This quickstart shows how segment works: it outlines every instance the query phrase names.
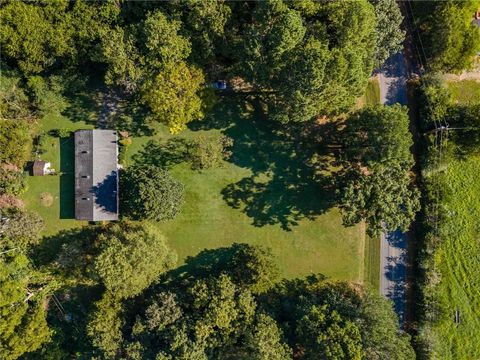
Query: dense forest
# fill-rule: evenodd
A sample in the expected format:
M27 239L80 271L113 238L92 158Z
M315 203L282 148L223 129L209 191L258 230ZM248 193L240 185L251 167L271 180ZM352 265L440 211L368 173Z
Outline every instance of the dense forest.
M284 1L134 1L0 0L0 359L414 359L410 336L401 331L391 303L364 284L335 280L320 274L284 280L269 248L240 243L203 251L180 262L167 237L151 224L175 219L187 199L185 186L169 172L171 163L187 161L195 171L214 168L232 156L233 141L227 135L215 141L174 139L165 145L162 167L152 161L125 167L121 176L121 220L115 224L99 223L59 232L54 236L42 236L47 220L26 206L19 196L28 190L26 170L32 160L48 150L48 138L69 139L71 130L58 127L44 135L43 115L68 112L67 100L96 89L121 99L124 105L109 125L127 135L119 141L121 163L133 137L153 134L161 123L174 136L205 119L226 94L253 98L268 124L275 124L288 139L307 134L317 157L322 148L335 149L334 178L329 189L346 227L365 222L372 238L384 230L408 229L420 207L420 193L413 180L412 142L407 107L375 105L357 107L373 72L401 48L406 35L400 26L404 18L394 0L320 1L306 0ZM480 32L466 22L477 3L446 1L413 6L429 59L435 70L458 71L471 65L480 44ZM459 127L478 123L478 107L456 105L436 86L425 84L421 94L439 105L425 110L425 119L441 119L447 116ZM465 157L478 151L478 137L453 136L450 153ZM317 182L324 167L313 155L308 164L310 177ZM228 79L230 88L221 93L214 87L219 79ZM446 14L432 19L432 13ZM333 123L332 129L320 126Z

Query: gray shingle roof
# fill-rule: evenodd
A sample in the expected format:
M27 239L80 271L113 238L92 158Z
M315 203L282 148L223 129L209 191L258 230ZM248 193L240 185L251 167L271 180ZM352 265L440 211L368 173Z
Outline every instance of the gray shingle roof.
M118 220L118 199L117 132L113 130L79 130L75 132L75 218L78 220L99 221L108 220Z

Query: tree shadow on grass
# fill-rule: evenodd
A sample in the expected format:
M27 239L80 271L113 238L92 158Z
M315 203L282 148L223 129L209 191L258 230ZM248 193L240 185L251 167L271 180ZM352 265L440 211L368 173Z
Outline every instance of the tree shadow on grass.
M223 199L232 207L240 210L252 219L252 225L259 227L278 224L285 230L289 231L303 219L312 220L334 206L335 173L330 170L335 164L335 159L326 146L327 134L332 132L334 125L312 126L304 124L285 125L268 121L264 115L260 103L254 99L239 99L225 101L217 106L215 113L205 121L191 124L190 129L195 130L221 129L222 133L232 138L234 142L232 150L233 156L228 160L237 166L251 170L252 175L225 187L222 191Z
M132 159L135 163L145 165L150 165L164 168L168 168L188 160L190 152L193 146L192 141L184 138L179 138L175 137L170 139L165 142L155 141L151 140L146 144L142 150L133 155Z

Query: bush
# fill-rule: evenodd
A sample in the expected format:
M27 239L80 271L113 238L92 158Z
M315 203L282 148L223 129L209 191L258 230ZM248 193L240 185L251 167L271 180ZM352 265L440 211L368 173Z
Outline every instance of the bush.
M194 149L191 154L192 169L204 169L220 167L223 161L228 159L231 155L230 147L233 145L233 139L224 135L219 139L210 139L204 136L200 136L194 143Z
M37 214L33 212L29 212L13 208L0 210L0 239L1 247L15 247L23 249L29 245L29 244L36 243L40 237L40 233L43 229L44 225L43 219Z
M21 169L25 163L29 158L31 153L31 143L32 145L30 126L26 121L18 120L4 120L0 119L0 163L10 163L15 165Z
M27 84L33 96L34 100L33 102L41 115L56 113L60 114L62 112L66 109L68 105L61 93L63 89L59 79L56 76L46 80L40 76L32 76L28 79Z
M67 129L53 129L51 133L52 135L61 138L67 138L71 136L71 130Z
M20 171L16 171L8 170L0 168L0 194L14 195L18 195L25 191L26 187L26 177L24 173Z
M120 177L122 191L121 194L121 210L127 216L135 220L148 219L160 221L164 220L173 219L179 212L184 200L184 186L178 181L171 177L170 173L166 170L155 166L135 166L127 168Z

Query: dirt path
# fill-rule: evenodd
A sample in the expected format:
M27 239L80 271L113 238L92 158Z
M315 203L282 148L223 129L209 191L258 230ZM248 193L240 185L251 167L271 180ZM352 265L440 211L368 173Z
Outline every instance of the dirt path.
M113 127L113 120L118 113L119 109L120 96L115 92L106 88L102 96L102 107L99 116L98 115L97 127L101 129L109 128Z

